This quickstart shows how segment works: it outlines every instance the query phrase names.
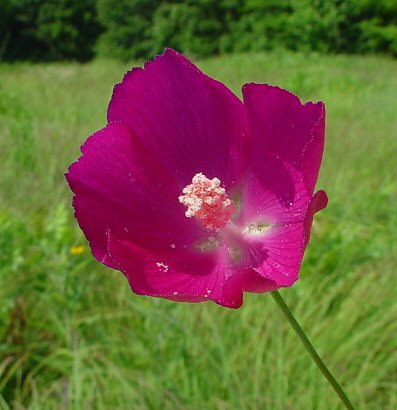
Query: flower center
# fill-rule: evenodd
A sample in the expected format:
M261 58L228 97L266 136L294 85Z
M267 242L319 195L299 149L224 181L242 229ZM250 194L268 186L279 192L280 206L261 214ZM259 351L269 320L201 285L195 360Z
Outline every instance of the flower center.
M203 173L197 173L192 180L192 184L187 185L182 191L183 195L179 196L179 201L188 208L185 213L186 217L195 217L202 225L208 229L218 229L223 227L229 223L235 210L235 206L232 200L228 198L225 189L220 186L221 182L218 178L208 179Z

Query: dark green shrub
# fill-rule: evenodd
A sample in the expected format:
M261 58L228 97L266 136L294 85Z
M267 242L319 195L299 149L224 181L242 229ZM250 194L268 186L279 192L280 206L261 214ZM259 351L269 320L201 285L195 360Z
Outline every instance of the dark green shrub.
M211 0L199 0L174 3L164 3L155 11L151 33L154 53L158 53L165 47L173 47L186 53L203 56L207 56L217 54L220 49L220 39L223 34L227 32L227 28L225 19L227 7L223 2Z
M62 60L67 59L88 60L96 54L125 60L139 58L147 58L159 53L167 46L188 54L198 56L207 56L219 53L268 50L276 48L285 48L296 50L340 53L356 53L379 52L397 55L397 0L174 0L0 0L0 58L8 60L26 59L31 60Z
M47 59L52 60L68 59L87 60L94 56L93 47L101 30L96 15L96 0L53 0L44 2L40 8L37 18L37 37L45 46L47 50Z
M6 22L2 29L4 37L0 44L3 48L2 57L6 60L62 60L73 59L82 61L91 59L94 55L93 48L101 29L96 17L96 0L6 0L7 10Z
M153 16L161 1L159 0L97 0L98 17L100 22L105 29L104 33L100 37L97 48L97 52L101 55L114 57L126 60L139 57L146 57L153 51L153 43L151 39L151 28Z

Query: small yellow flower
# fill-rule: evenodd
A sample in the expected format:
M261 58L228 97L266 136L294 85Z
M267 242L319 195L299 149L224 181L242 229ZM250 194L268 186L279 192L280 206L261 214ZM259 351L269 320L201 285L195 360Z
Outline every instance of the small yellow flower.
M79 246L75 246L71 247L70 252L72 255L77 256L75 255L80 255L84 253L86 249L84 245L77 245Z

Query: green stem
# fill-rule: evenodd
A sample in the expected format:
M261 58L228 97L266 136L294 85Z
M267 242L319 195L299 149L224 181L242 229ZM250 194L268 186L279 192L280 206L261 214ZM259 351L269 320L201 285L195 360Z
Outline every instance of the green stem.
M338 394L346 409L354 410L354 407L339 383L337 381L328 369L316 351L297 321L296 320L288 306L278 291L274 291L270 293L287 318L289 322L301 340L304 346L316 364L319 369L337 394Z

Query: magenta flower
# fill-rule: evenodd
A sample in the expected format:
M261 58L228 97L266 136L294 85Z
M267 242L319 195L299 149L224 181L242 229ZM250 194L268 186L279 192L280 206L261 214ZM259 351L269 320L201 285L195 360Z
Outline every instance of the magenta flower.
M243 102L221 83L208 77L183 56L172 50L166 50L163 55L127 73L121 83L116 85L109 105L107 126L87 139L81 150L83 155L71 165L66 176L74 195L75 215L90 244L92 252L96 259L107 266L124 272L134 293L180 301L197 302L209 300L235 309L241 306L244 292L264 292L290 286L297 280L303 254L309 240L313 214L327 205L326 193L320 191L313 195L323 152L325 112L323 102L302 104L297 97L285 90L264 84L245 84L242 90Z

